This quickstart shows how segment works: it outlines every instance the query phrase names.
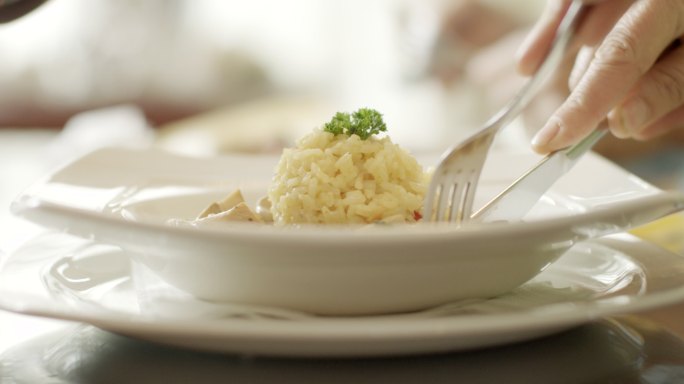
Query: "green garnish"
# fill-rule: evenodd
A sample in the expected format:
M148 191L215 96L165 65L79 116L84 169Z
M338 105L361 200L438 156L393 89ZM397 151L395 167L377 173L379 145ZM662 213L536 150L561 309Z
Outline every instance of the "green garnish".
M345 133L345 131L349 131L352 124L350 115L347 113L337 112L331 120L331 121L325 124L324 130L328 132L332 133L336 135Z
M330 121L324 125L324 131L332 133L336 135L341 134L345 134L350 135L355 134L364 140L372 135L387 131L386 125L382 118L382 114L373 109L365 108L362 108L351 114L344 112L337 112Z

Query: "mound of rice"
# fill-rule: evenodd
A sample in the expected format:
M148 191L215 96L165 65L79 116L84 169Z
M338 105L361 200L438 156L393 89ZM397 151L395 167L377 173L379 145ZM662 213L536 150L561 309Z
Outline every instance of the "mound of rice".
M371 137L363 141L357 135L335 134L321 130L316 130L298 141L297 147L285 149L278 165L268 196L272 204L273 219L276 224L316 223L323 224L363 224L381 221L392 222L415 222L422 207L422 203L428 180L421 166L409 153L391 142L388 137L381 138Z

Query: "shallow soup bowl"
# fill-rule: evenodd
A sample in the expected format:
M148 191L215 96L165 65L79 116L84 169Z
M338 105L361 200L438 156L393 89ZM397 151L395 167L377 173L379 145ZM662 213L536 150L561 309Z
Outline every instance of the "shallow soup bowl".
M118 246L129 252L139 268L147 268L170 284L204 300L290 309L318 315L365 315L416 311L466 299L485 299L505 293L533 278L579 241L617 232L684 208L681 195L662 192L596 156L589 156L547 194L524 222L482 224L464 228L429 224L374 226L313 226L281 227L252 223L232 223L221 226L196 228L168 224L175 219L192 219L203 207L239 187L252 207L265 193L278 157L270 156L230 156L210 158L190 158L159 151L143 151L113 148L96 151L60 169L19 196L11 206L14 213L43 225ZM494 154L489 168L483 175L483 199L499 190L536 159L526 155ZM422 161L429 165L434 156ZM511 172L511 164L521 169Z

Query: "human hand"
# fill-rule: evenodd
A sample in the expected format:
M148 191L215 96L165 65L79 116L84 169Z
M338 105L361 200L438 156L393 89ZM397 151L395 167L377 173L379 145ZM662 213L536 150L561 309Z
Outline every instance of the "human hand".
M4 23L12 21L19 18L32 11L47 0L0 0L0 23Z
M533 149L541 153L552 151L575 143L595 129L601 120L607 117L610 130L616 137L647 140L684 124L684 47L679 47L679 39L684 33L684 0L586 0L590 7L577 32L575 47L578 51L569 80L571 93L532 140ZM537 69L549 48L559 22L570 4L570 0L549 0L546 10L519 50L518 61L519 71L529 75Z
M428 71L447 86L452 86L467 77L468 66L473 57L478 56L482 50L486 49L522 26L522 23L498 9L479 1L469 1L448 2L446 8L441 10L443 18L440 22L439 31L433 44ZM501 60L482 61L487 67L498 66Z

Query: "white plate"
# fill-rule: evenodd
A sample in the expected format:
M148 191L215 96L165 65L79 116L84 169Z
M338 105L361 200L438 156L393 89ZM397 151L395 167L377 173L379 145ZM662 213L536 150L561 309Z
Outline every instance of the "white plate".
M370 356L426 353L459 350L496 345L538 337L584 323L596 318L648 309L684 300L684 258L627 235L620 235L578 244L536 278L507 294L495 299L463 301L419 312L392 315L347 317L319 317L278 309L212 303L198 300L168 285L144 270L133 268L127 255L116 247L100 245L66 235L49 233L34 239L5 259L0 270L0 307L20 313L86 322L106 330L159 343L212 351L283 356Z
M618 231L684 208L684 200L679 194L665 194L596 156L588 156L541 201L526 222L473 226L460 229L450 225L378 226L374 228L311 226L282 228L240 222L221 228L186 228L167 225L171 218L194 218L207 204L239 187L252 205L265 193L278 157L234 156L201 159L177 156L159 151L103 149L76 161L31 188L13 203L12 212L43 225L120 246L168 282L201 298L227 302L280 307L327 315L374 314L418 310L466 298L491 297L507 292L538 274L578 241ZM496 193L538 159L532 155L492 154L481 185L480 202ZM435 156L420 159L423 164L434 164Z

